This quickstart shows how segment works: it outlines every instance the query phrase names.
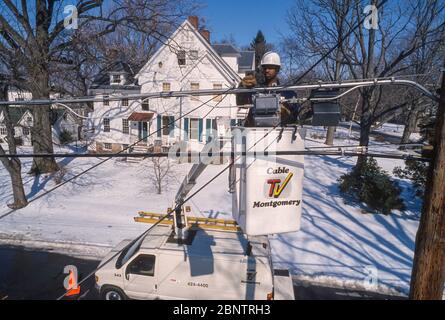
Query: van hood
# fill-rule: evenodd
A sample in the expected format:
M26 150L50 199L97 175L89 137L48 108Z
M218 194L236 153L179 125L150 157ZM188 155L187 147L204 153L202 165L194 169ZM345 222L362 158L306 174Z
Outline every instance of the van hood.
M100 263L100 265L101 265L115 255L116 255L113 259L106 264L108 266L112 266L114 269L116 261L117 260L119 256L120 255L115 253L122 251L132 240L127 239L122 241L105 256Z

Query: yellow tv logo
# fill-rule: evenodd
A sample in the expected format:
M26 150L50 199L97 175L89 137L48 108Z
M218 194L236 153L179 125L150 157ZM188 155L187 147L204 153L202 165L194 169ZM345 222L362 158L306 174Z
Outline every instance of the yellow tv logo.
M288 174L288 175L283 182L284 183L281 183L281 179L271 179L267 180L267 184L271 185L270 186L269 193L269 197L271 197L278 198L289 182L293 176L292 172Z

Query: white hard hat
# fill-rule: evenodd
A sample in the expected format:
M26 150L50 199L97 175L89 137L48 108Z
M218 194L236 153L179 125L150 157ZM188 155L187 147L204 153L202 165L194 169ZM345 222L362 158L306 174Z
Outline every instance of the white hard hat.
M261 62L261 66L268 65L272 65L276 66L281 67L281 63L279 55L276 52L270 51L263 55Z

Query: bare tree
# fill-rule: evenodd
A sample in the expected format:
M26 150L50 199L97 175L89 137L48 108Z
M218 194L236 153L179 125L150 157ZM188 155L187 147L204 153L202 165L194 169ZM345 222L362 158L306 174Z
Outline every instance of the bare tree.
M159 38L164 38L168 36L163 28L170 26L177 17L186 14L194 2L190 0L177 0L173 1L163 0L115 0L111 3L107 1L108 6L103 6L104 0L79 0L76 5L77 15L77 29L67 29L64 13L65 6L72 3L68 1L44 0L27 1L22 0L19 5L17 1L5 0L0 5L0 52L19 62L21 71L27 81L26 85L31 92L34 99L48 99L50 95L52 77L58 73L54 70L71 70L71 75L77 75L80 81L80 87L84 92L88 85L88 78L84 73L85 57L79 57L75 50L86 46L79 46L79 39L86 39L82 36L83 32L88 35L90 43L116 31L119 26L127 27L127 33L131 36L128 30L150 33L155 30ZM37 107L34 113L35 122L32 131L34 153L53 153L52 138L49 115L50 105ZM53 172L59 168L53 158L34 158L32 169L33 173ZM64 88L66 80L58 84L60 88Z
M15 209L25 207L28 203L24 190L21 172L21 162L19 158L13 158L1 157L0 160L8 172L11 180L14 201L12 204L8 204L8 207ZM10 119L9 106L0 106L0 113L4 115L3 124L6 128L8 149L9 154L17 154L17 148L14 137L14 125ZM9 83L8 79L0 79L0 100L7 101L8 99ZM5 155L7 154L0 144L0 155Z
M429 0L424 2L410 1L397 2L390 8L381 8L379 14L380 20L378 29L371 29L358 28L354 35L354 39L349 47L344 48L343 53L352 76L357 79L366 78L386 77L400 74L407 68L402 64L411 56L427 45L436 42L445 36L444 10L445 4L438 1ZM394 111L407 106L410 101L401 99L394 105L385 103L385 95L391 94L391 89L379 87L361 88L360 121L360 144L367 146L372 125L381 118ZM354 21L360 21L364 17L363 8L357 1L354 5ZM357 161L357 168L360 168L366 157L359 157ZM372 5L377 6L380 0L372 0Z
M160 158L154 157L156 158L151 158L152 166L152 172L149 177L155 187L158 194L162 194L162 190L166 185L171 174L171 164L169 158Z
M343 39L349 28L348 22L351 18L351 6L352 0L345 0L341 1L333 0L314 0L308 1L298 0L294 9L289 12L287 19L293 35L284 40L285 43L284 48L291 60L298 60L299 64L302 60L311 61L322 56L332 47L338 43L338 47L324 60L321 66L317 70L323 80L335 81L340 80L346 76L344 60L342 52L343 43L348 41L348 39ZM328 127L325 144L333 145L335 127Z
M326 68L326 64L336 65L336 61L340 60L342 65L347 66L346 76L356 79L385 77L403 74L409 67L408 59L423 48L430 48L445 37L445 3L433 0L419 2L414 0L400 1L389 2L379 9L378 15L379 19L378 29L371 28L367 29L362 25L353 32L350 38L342 43L338 43L341 53L334 51L333 55L327 58L321 68ZM346 25L346 30L351 30L359 22L365 18L364 8L369 2L355 0L349 2L345 0L338 3L348 5L349 10L341 11L335 6L330 6L331 1L314 1L315 5L319 2L320 7L312 7L312 13L299 23L300 27L310 30L304 35L307 44L298 47L300 51L321 52L331 47L329 39L333 39L338 42L339 34L345 30L334 28L329 24L328 16L334 17L332 21L342 20ZM360 128L360 145L368 146L372 124L382 119L408 105L410 97L405 93L397 97L393 96L394 88L369 87L360 89L360 98L358 111ZM313 22L317 14L321 7L325 11L320 14L319 24ZM313 60L303 56L305 60L300 65L310 64ZM359 157L357 161L357 168L362 164L365 157ZM372 0L371 4L376 7L382 1L378 0ZM315 41L325 36L326 44ZM318 53L312 59L317 59ZM340 17L347 17L343 21ZM294 20L297 27L298 20Z

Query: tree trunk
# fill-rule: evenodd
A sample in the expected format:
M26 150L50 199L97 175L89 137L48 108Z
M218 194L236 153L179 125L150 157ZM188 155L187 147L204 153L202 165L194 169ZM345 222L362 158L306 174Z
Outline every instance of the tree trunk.
M417 118L418 114L417 110L414 110L415 106L411 104L411 109L410 109L403 133L400 144L406 144L410 143L410 137L414 130L415 130L417 123ZM400 148L401 150L406 149L404 148L406 147L402 146Z
M362 96L362 114L360 118L360 132L359 145L366 147L369 145L369 139L371 130L372 122L371 116L369 112L370 106L369 96ZM363 155L358 157L355 169L361 171L363 165L366 160L367 156Z
M35 154L44 153L53 153L53 145L50 118L51 106L35 106L33 109L34 124L31 130L33 146L33 151ZM40 68L40 75L36 76L36 89L32 91L33 99L49 99L49 90L48 71L44 68ZM33 164L30 173L35 174L48 173L58 171L59 168L54 158L36 158L33 159Z
M326 136L325 144L327 145L331 145L331 147L334 143L334 135L336 128L337 127L328 127L327 133Z
M25 207L28 203L26 196L24 191L23 184L21 173L21 163L19 158L12 159L4 158L0 158L2 163L8 172L10 176L13 193L14 202L7 205L11 208L20 208ZM9 110L9 106L2 106L0 109L3 113L4 117L4 122L6 127L7 133L8 149L10 154L16 154L17 150L14 138L14 125L10 119ZM2 86L0 94L0 100L7 100L8 86ZM0 154L5 154L5 152L0 145Z
M424 206L416 238L415 251L411 281L409 298L419 300L430 300L432 299L441 300L443 294L445 279L445 167L445 72L442 72L442 78L441 95L438 112L432 162L430 166L428 178L426 185Z
M15 209L26 207L28 203L25 193L21 173L21 162L17 159L9 160L9 165L5 165L10 176L11 180L13 193L14 203L8 205L8 207Z

